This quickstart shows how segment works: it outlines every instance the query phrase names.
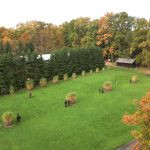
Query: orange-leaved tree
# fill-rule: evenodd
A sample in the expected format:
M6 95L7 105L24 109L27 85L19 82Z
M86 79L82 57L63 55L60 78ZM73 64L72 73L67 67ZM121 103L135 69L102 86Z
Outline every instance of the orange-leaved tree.
M100 18L99 23L99 30L97 32L97 44L99 47L103 47L104 49L103 48L103 53L106 58L108 58L108 56L110 52L110 44L112 35L109 31L110 27L109 20L112 15L113 17L113 13L107 13L102 17Z
M145 150L149 150L150 148L150 91L148 92L147 92L145 96L139 101L135 101L134 103L136 107L136 112L132 114L125 114L122 118L123 123L127 124L128 125L133 125L138 127L137 130L132 131L131 133L132 135L135 139L137 141L134 147L132 148L135 150L141 150L139 149Z

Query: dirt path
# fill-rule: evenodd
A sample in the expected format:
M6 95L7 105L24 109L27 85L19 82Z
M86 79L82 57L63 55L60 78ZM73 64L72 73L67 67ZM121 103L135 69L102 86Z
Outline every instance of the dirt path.
M137 141L133 140L132 141L124 145L117 149L118 150L131 150L131 148L136 142Z
M148 68L140 67L136 68L141 72L146 74L149 75L150 75L150 69Z

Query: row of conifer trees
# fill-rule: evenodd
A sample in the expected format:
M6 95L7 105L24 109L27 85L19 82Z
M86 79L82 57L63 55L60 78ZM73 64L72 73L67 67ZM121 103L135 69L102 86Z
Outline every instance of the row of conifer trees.
M60 79L62 79L64 74L67 73L69 77L70 76L74 73L79 74L84 70L88 72L90 69L95 70L95 68L99 68L101 69L104 65L104 60L100 49L96 47L91 47L87 48L65 49L58 50L52 53L50 59L47 61L43 60L41 56L41 58L36 57L38 56L35 52L33 53L29 53L24 56L18 56L11 54L4 54L0 56L0 95L7 94L9 91L10 86L12 86L17 90L18 90L25 87L25 83L27 80L29 78L34 80L35 85L38 85L41 78L44 77L48 80L51 80L55 75L59 76Z

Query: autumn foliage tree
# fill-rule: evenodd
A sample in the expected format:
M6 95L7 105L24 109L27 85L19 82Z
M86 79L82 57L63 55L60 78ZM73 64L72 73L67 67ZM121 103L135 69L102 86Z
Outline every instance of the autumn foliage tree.
M150 91L140 100L142 101L135 101L135 104L137 109L135 113L131 114L125 114L122 118L123 123L128 124L126 125L131 125L139 127L135 130L131 132L132 136L136 139L137 143L136 144L133 148L133 149L138 150L142 149L143 150L149 150L150 148Z
M38 54L51 53L55 50L68 47L73 48L89 47L93 46L93 47L97 46L103 48L103 55L107 60L108 58L112 61L115 61L119 57L130 57L136 59L136 63L145 67L150 67L150 32L150 21L143 18L138 18L130 16L125 12L121 12L115 14L111 13L107 13L99 19L93 20L88 17L80 17L64 23L58 26L51 23L47 23L39 21L30 21L23 23L18 24L15 28L10 28L0 27L0 54L11 53L15 55L27 55L28 52L37 52Z
M97 45L100 47L104 48L103 50L103 54L107 59L109 56L109 54L113 54L114 52L114 48L111 46L110 48L110 44L112 35L113 34L109 33L109 27L110 29L109 22L110 17L114 14L112 13L107 13L102 17L100 18L99 23L99 28L97 32L98 36L97 34Z

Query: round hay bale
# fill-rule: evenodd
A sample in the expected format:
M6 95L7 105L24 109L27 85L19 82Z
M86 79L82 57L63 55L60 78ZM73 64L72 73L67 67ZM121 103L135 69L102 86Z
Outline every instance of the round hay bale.
M92 68L90 71L90 74L94 73L93 72Z
M45 78L41 78L39 84L41 87L46 87L47 85L47 79Z
M70 104L72 104L76 103L76 101L77 97L75 92L71 92L66 95L66 100L70 102Z
M137 75L133 75L131 79L132 83L135 83L139 81L139 77Z
M83 71L82 72L82 76L85 76L85 73L87 72Z
M2 116L2 119L4 123L4 127L8 128L11 127L12 127L13 121L14 119L13 112L7 111L9 112L4 112Z
M96 68L96 72L99 72L100 69L98 68Z
M65 75L64 73L63 78L65 82L68 78L68 75L66 74Z
M73 79L77 78L76 77L76 73L73 73L72 76Z
M108 81L104 82L104 83L102 87L104 92L108 92L112 91L112 82L111 81Z
M52 82L54 83L58 83L59 81L59 76L54 76Z

